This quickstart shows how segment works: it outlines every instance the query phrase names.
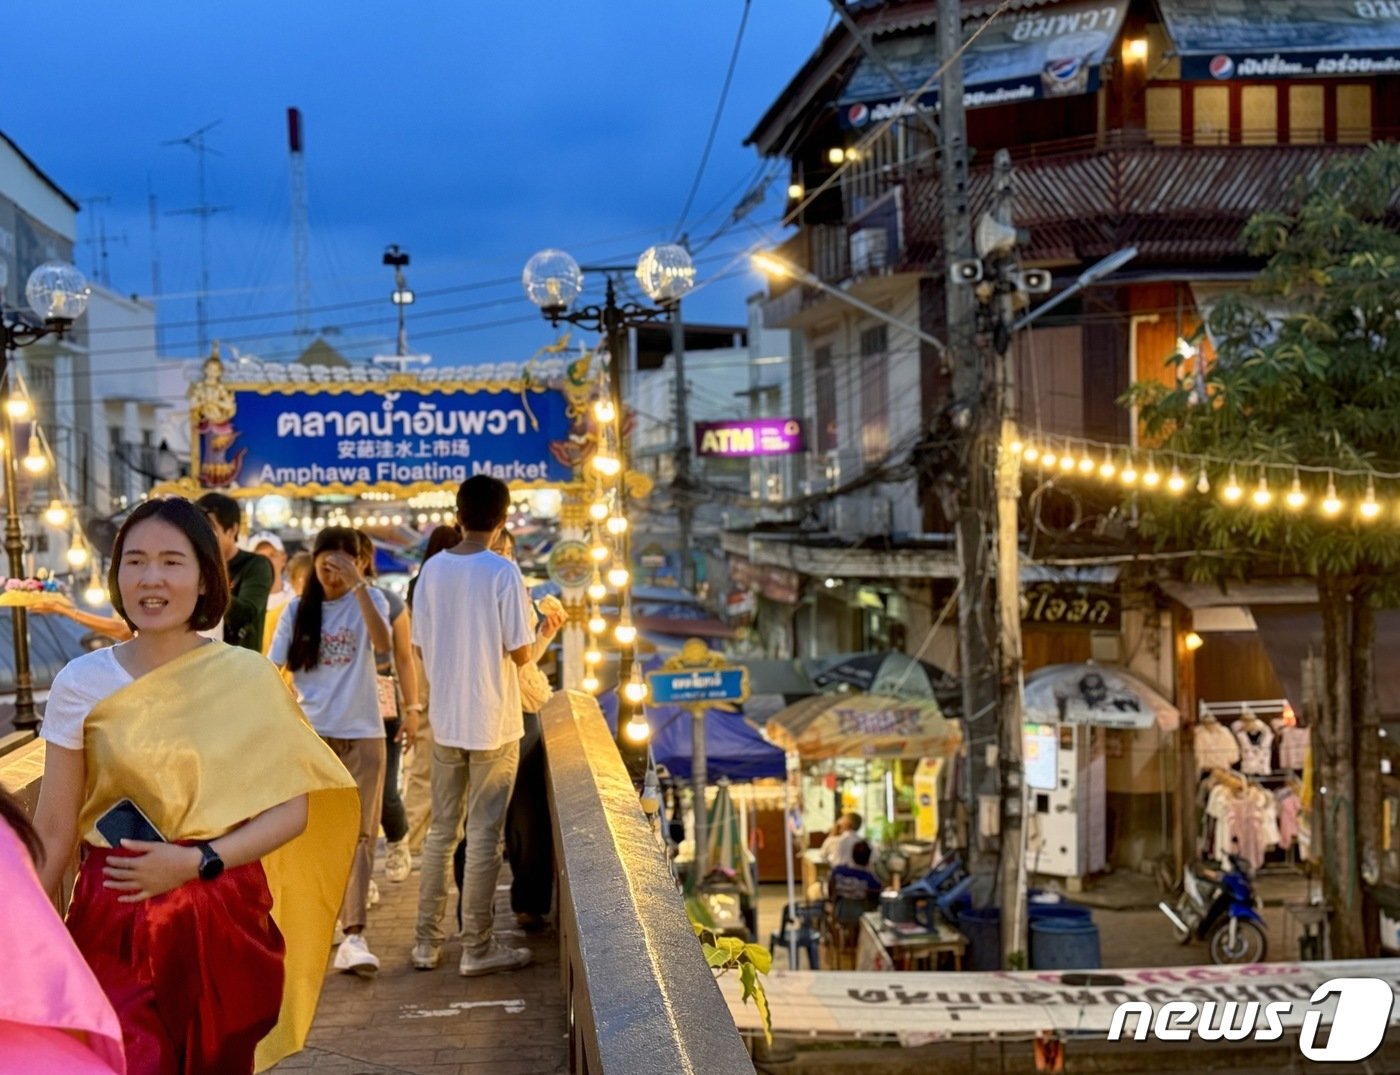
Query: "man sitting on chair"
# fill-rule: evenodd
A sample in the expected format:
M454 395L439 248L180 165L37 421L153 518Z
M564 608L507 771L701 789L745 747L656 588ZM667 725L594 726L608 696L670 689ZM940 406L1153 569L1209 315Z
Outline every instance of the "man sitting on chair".
M884 886L882 881L868 868L873 853L870 844L862 839L855 842L851 850L852 865L839 864L834 867L830 877L828 890L830 899L834 902L846 900L863 904L872 909L878 905L879 896Z

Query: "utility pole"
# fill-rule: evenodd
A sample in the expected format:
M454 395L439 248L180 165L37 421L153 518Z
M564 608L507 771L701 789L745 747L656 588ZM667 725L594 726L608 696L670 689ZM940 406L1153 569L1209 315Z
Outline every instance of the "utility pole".
M996 356L996 402L1000 428L996 469L996 555L999 770L1001 792L999 877L1003 968L1028 967L1027 952L1025 793L1022 754L1022 652L1019 555L1020 458L1011 446L1016 439L1017 392L1013 332L1022 285L1015 249L1017 233L1012 218L1012 161L1006 149L997 151L994 161L994 198L988 216L1011 236L1009 244L988 259L992 280L982 285L992 303L991 340Z
M163 145L186 145L197 154L197 175L199 204L191 208L172 211L171 215L192 215L198 217L200 224L200 285L196 300L196 315L198 342L198 354L203 355L208 351L208 299L210 288L209 269L210 265L209 228L210 217L231 207L210 205L207 199L207 173L206 162L208 154L221 155L207 144L206 133L223 121L217 120L184 137L164 142Z
M682 589L694 592L694 559L692 549L692 532L694 505L692 496L691 453L691 436L688 409L688 388L685 370L684 331L681 314L681 300L675 300L670 307L672 350L675 361L675 394L674 411L677 434L677 446L675 456L675 477L672 485L677 511L679 535L679 583Z
M997 740L993 733L997 701L995 671L992 664L990 611L993 606L987 535L984 520L992 508L986 471L987 423L983 362L976 340L976 296L958 280L957 265L975 260L968 195L966 119L964 107L960 0L939 0L937 15L938 52L942 70L939 95L947 347L951 371L953 429L962 436L962 473L954 476L956 484L945 501L954 529L962 586L958 601L959 655L965 734L968 744L968 868L976 877L989 878L996 864L979 831L979 795L995 793L995 776L987 764L987 747Z

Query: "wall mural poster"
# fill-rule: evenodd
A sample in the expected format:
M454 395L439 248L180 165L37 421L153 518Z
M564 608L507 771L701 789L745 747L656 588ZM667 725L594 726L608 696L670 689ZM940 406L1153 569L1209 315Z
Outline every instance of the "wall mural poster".
M568 484L596 447L586 402L593 384L571 376L548 386L515 382L470 382L435 384L422 382L234 385L224 382L222 365L215 356L205 363L203 379L189 393L199 452L199 486L245 494L276 491L291 495L354 494L377 488L407 493L454 486L476 474L492 475L518 487Z

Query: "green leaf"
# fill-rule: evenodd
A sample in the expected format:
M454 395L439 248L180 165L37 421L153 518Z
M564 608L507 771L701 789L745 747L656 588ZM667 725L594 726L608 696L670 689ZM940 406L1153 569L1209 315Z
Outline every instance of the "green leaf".
M702 949L708 966L712 968L728 968L731 964L731 956L728 951L708 943L702 943Z
M758 976L757 968L751 963L743 963L740 968L740 978L743 988L743 999L746 1004L751 998L761 1017L766 1043L771 1046L772 1042L772 1017L764 987Z
M717 938L717 946L729 953L731 960L737 963L746 943L739 938L726 936Z
M745 945L743 949L743 957L753 964L760 974L768 974L771 970L773 958L772 953L766 948L760 945L751 943Z

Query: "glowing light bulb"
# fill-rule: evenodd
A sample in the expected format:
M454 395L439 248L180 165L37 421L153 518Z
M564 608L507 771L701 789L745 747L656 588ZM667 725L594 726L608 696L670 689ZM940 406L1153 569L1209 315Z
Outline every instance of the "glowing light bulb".
M607 572L607 580L609 585L616 589L620 589L626 586L630 579L630 573L625 567L619 566L615 566Z
M1182 493L1186 486L1186 480L1180 471L1179 467L1174 465L1166 484L1167 490L1173 495L1178 495Z
M637 635L637 628L630 622L630 618L625 617L614 627L614 636L619 645L630 646L635 642Z
M594 403L593 408L594 417L598 422L606 424L612 422L616 417L616 410L611 400L605 399L600 399Z
M28 418L32 412L30 403L27 397L20 391L13 391L5 403L6 411L10 418L17 420L23 420Z
M1201 648L1204 643L1202 638L1196 631L1189 631L1183 638L1183 642L1187 650L1193 652Z
M60 528L66 526L69 519L69 514L67 510L59 500L54 498L44 512L44 520L48 525Z
M600 453L593 457L592 462L593 467L605 476L615 476L620 473L622 466L620 460L615 457Z
M1380 506L1376 500L1373 481L1368 478L1367 490L1364 498L1358 509L1363 520L1371 521L1378 517L1380 510Z
M607 546L599 544L590 547L590 557L596 563L600 564L606 561L611 554Z
M597 677L590 673L585 675L581 681L581 685L582 689L590 693L595 693L599 690L600 682Z
M1024 446L1020 440L1013 440L1008 446L1008 451L1012 454L1019 455L1023 452Z
M1128 458L1125 462L1120 472L1120 481L1126 486L1132 486L1137 482L1139 474L1132 460Z
M1252 502L1257 509L1267 508L1273 501L1273 493L1269 488L1266 476L1261 473L1258 484L1251 497Z
M1023 451L1023 457L1027 463L1034 463L1040 458L1040 451L1033 445L1027 445Z
M597 602L601 601L607 596L607 591L598 572L595 570L592 580L587 588L586 593L590 600Z
M1067 452L1059 458L1059 466L1061 470L1066 472L1074 470L1077 463L1070 452Z
M22 463L25 470L34 475L40 475L46 472L48 468L48 460L40 449L37 436L31 435L28 448Z
M1321 504L1322 512L1329 517L1334 517L1342 511L1343 504L1337 495L1333 476L1329 472L1327 492Z
M1052 449L1047 448L1040 457L1040 463L1042 467L1047 468L1055 466L1058 461L1058 456Z
M1198 493L1205 494L1210 491L1211 486L1203 465L1200 470L1196 484L1196 489Z
M1090 456L1086 454L1078 462L1078 469L1080 473L1086 476L1091 475L1095 469L1095 465L1093 460Z
M609 533L615 535L619 535L627 531L628 527L628 521L625 517L619 516L611 516L606 523L606 528Z
M787 192L789 199L794 200L799 200L805 195L805 190L802 184L797 182L793 182L788 185Z
M1295 473L1290 490L1285 497L1285 504L1291 511L1299 511L1305 506L1307 498L1302 490L1299 478Z
M623 688L623 696L629 703L638 704L645 700L648 694L648 687L641 674L641 670L639 665L634 664L628 681Z
M66 552L66 560L72 567L81 567L87 564L89 560L89 553L85 545L77 537Z
M1099 476L1105 480L1111 480L1117 474L1117 467L1107 455L1098 468Z
M1222 497L1227 503L1234 504L1238 503L1241 499L1243 495L1243 491L1238 482L1233 468L1230 472L1226 485L1222 491Z
M645 743L650 737L650 729L643 715L635 712L624 727L624 734L629 741L636 744Z
M603 521L609 516L611 509L606 501L600 500L591 504L589 508L589 516L596 521Z
M87 587L84 592L84 600L90 606L94 607L99 606L107 602L109 596L105 586L100 578L96 564L94 563Z
M595 635L600 635L607 629L607 622L596 608L591 615L587 623L588 630Z
M584 651L584 660L586 665L591 666L595 666L601 663L603 658L602 652L594 644Z
M1145 472L1141 475L1141 480L1144 487L1150 489L1155 489L1161 484L1161 477L1152 460L1149 458Z

